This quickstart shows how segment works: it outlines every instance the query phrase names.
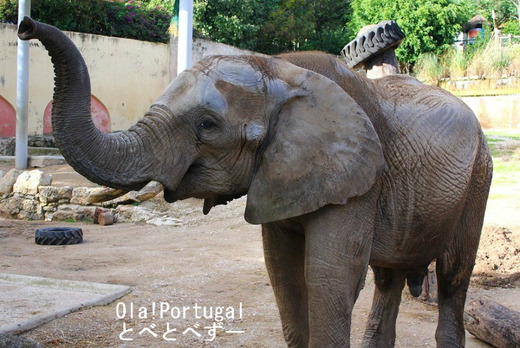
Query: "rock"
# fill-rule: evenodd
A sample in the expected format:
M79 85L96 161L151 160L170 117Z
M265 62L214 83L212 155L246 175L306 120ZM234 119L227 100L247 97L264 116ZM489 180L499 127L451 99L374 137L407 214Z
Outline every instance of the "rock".
M155 217L155 213L145 208L140 207L136 206L130 206L120 205L115 209L114 214L117 222L144 222L149 220Z
M137 192L135 197L139 202L143 202L153 198L154 197L164 190L164 186L160 183L156 181L150 181L150 182Z
M70 202L73 204L88 205L95 203L103 202L109 200L113 199L120 196L126 192L121 190L104 187L78 187L73 190L72 197Z
M55 165L65 164L66 162L62 155L47 155L45 156L30 156L28 160L28 164L30 167L34 167L39 168L48 166Z
M70 201L72 197L73 190L72 186L57 187L53 186L40 186L38 190L39 192L39 199L42 204L45 204L57 202L66 203Z
M47 186L51 184L53 177L39 170L32 170L30 171L26 171L19 175L13 187L13 192L17 192L22 194L31 195L36 195L38 192L38 186Z
M4 171L2 170L0 170L0 179L4 177Z
M106 207L114 206L122 204L128 204L139 203L139 201L137 198L137 191L131 191L119 197L112 200L106 201L101 204L104 206L108 206Z
M3 196L8 195L12 192L13 186L15 183L19 175L24 172L23 170L11 169L5 176L0 179L0 196Z
M84 206L72 204L65 204L58 206L56 211L52 215L52 221L63 221L67 220L82 221L88 220L93 221L96 207L89 206Z
M158 226L182 226L183 224L184 223L180 220L175 218L169 217L156 217L147 221L148 224L150 224Z
M17 138L0 138L0 155L5 156L15 156L16 139Z
M56 148L56 146L54 138L52 135L34 135L28 137L28 146L31 147L47 147Z
M21 196L12 196L11 198L5 199L0 202L0 210L2 214L8 217L12 218L28 220L38 220L42 219L43 215L43 211L38 201L32 199L28 199Z
M130 204L143 202L149 200L153 198L163 191L164 188L162 184L156 181L151 181L140 190L138 191L131 191L119 197L112 200L103 202L103 206L111 206L123 204Z

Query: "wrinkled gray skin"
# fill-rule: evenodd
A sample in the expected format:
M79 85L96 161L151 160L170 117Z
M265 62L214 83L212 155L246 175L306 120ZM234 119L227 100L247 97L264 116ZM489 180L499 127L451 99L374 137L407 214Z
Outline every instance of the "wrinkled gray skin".
M438 347L464 347L463 309L471 271L474 264L492 172L491 158L477 119L461 101L440 89L426 86L407 76L392 76L371 81L352 72L331 56L319 53L290 54L279 57L219 56L205 59L179 75L139 122L124 133L102 134L92 124L89 107L90 87L85 63L71 42L57 29L25 19L18 32L22 39L38 38L47 48L55 65L56 79L53 113L54 134L64 156L75 169L94 182L127 190L140 188L153 179L165 185L165 199L170 202L191 197L203 198L205 214L214 206L247 194L246 221L262 225L265 260L280 312L285 338L289 347L349 347L352 309L370 264L375 274L376 290L364 340L363 347L393 347L395 340L395 323L402 290L407 278L412 293L417 295L428 264L436 258L439 290L439 320L436 336Z

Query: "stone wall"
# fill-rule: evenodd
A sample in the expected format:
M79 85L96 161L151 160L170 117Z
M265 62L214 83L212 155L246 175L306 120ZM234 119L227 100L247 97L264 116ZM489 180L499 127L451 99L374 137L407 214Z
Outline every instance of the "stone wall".
M141 203L154 197L158 193L157 188L152 188L147 192L133 192L126 193L122 191L103 187L92 187L52 186L52 176L46 174L39 170L24 171L12 169L0 179L0 215L9 218L28 220L63 221L82 221L95 222L96 211L103 207L103 211L109 213L115 222L145 222L158 225L170 225L177 226L182 225L181 221L151 208L140 206Z

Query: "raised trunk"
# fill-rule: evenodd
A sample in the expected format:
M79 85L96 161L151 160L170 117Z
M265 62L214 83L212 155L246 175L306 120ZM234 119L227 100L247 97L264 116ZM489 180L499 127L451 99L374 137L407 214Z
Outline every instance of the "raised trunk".
M90 109L90 100L91 94L90 81L86 65L79 51L68 37L55 27L40 23L26 17L20 25L18 35L22 40L39 39L48 51L54 65L55 73L55 84L52 116L53 134L57 144L68 163L79 173L95 183L126 190L139 189L154 178L151 168L157 168L151 153L150 135L154 136L158 128L158 122L162 123L167 115L161 110L152 108L150 118L145 118L127 131L108 134L103 133L97 129L92 121Z

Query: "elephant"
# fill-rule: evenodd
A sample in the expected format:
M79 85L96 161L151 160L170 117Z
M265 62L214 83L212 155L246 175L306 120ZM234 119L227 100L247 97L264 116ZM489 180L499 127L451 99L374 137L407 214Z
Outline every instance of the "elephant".
M210 56L178 75L140 121L125 131L105 134L96 129L90 115L90 82L85 62L72 42L60 30L25 17L17 33L22 40L39 39L50 53L55 69L55 87L52 117L55 140L68 163L78 172L98 184L125 190L138 190L154 179L164 185L164 200L172 202L192 197L204 200L203 212L207 215L213 207L246 195L245 220L261 226L265 262L279 311L284 337L289 347L349 347L352 311L370 266L374 273L375 291L363 341L363 347L393 347L396 335L395 324L403 289L407 281L412 295L420 295L422 280L431 261L436 260L439 320L435 335L438 347L464 347L463 311L471 274L475 261L492 174L492 162L489 150L477 118L462 101L440 88L423 85L411 76L397 75L371 80L349 69L334 56L320 52L290 53L277 56Z

